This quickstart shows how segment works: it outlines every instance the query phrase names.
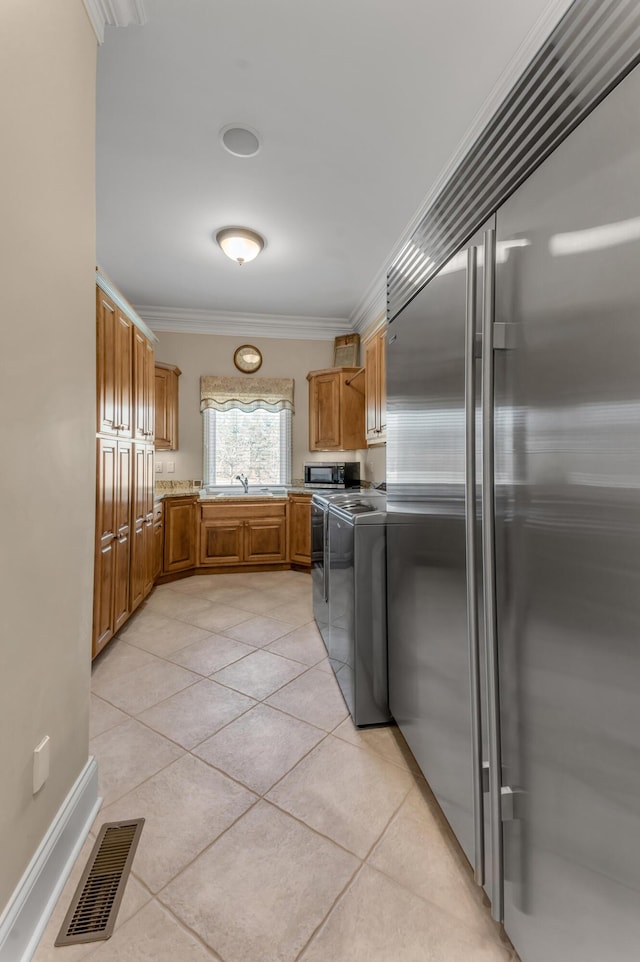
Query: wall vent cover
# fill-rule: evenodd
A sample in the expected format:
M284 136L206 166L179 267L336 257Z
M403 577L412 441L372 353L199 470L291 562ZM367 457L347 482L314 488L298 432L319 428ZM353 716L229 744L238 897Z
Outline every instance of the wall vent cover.
M104 940L111 937L144 822L143 818L103 824L54 945L58 946Z

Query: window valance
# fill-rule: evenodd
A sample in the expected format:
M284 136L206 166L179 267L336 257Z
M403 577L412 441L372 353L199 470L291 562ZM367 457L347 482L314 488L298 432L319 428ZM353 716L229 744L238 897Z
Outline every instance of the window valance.
M202 376L200 380L201 390L201 412L210 409L219 411L238 410L249 412L260 409L275 412L285 410L294 411L294 380L286 378L251 378L228 376Z

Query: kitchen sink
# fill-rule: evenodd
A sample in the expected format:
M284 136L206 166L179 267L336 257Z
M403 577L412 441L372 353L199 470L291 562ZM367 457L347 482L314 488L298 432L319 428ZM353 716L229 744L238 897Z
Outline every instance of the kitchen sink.
M219 491L208 491L203 490L200 495L201 499L227 499L231 498L239 500L250 498L282 498L287 496L287 489L283 487L250 487L247 493L237 487L233 487L226 490Z

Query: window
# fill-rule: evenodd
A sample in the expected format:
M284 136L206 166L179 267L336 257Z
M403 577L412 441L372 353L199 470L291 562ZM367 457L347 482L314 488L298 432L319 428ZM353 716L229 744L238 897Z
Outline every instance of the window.
M204 483L208 486L234 485L237 474L246 475L251 485L279 485L291 483L291 447L294 379L282 378L233 377L207 375L200 378L204 436Z
M291 437L292 423L290 410L272 411L261 409L246 412L236 408L224 411L207 408L203 411L204 441L204 485L233 485L237 474L246 474L251 485L273 485L290 483L291 473Z

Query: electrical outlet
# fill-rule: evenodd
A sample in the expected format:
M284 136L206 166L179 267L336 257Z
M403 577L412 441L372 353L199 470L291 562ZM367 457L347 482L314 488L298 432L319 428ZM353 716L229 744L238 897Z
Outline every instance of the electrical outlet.
M155 467L155 473L159 474L163 473L163 462L157 461L156 460Z
M167 464L167 473L175 473L175 462L173 461L168 461Z
M36 747L33 754L33 794L35 795L42 787L45 783L49 775L50 767L50 738L47 734Z

